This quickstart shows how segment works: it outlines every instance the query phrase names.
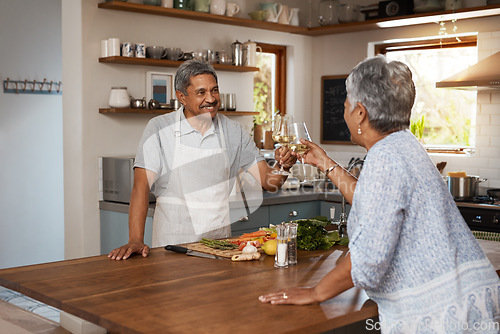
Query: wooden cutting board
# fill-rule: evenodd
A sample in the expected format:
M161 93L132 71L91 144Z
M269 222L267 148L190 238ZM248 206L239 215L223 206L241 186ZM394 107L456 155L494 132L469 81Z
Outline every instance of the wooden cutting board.
M241 251L237 249L231 250L225 250L215 249L208 247L201 243L191 243L193 244L188 244L186 247L192 250L204 253L211 254L222 257L230 259L233 255L237 255L242 253ZM258 248L259 252L263 253L263 251L260 247Z

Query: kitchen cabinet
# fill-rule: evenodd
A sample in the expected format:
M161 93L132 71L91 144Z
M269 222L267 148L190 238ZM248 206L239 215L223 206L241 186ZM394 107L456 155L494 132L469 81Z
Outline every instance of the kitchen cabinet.
M319 215L320 211L320 201L310 201L308 202L303 202L287 204L283 204L270 206L269 219L269 223L275 225L293 220L311 218Z
M395 27L425 23L434 23L438 21L450 21L454 19L460 20L491 16L496 16L500 15L500 4L468 8L461 9L454 11L450 10L446 11L434 12L417 14L387 18L375 19L364 21L338 24L309 28L262 21L258 21L244 18L230 17L184 10L117 1L99 3L98 7L104 9L139 13L215 23L238 26L312 36L318 36L354 32L367 31L391 27Z
M256 231L261 227L266 227L271 224L275 225L293 220L311 218L320 215L320 205L321 201L306 201L287 204L268 205L264 205L248 216L246 216L231 225L232 232L233 236L241 235L243 233ZM235 216L231 218L234 220Z
M261 227L265 227L269 225L269 210L270 206L262 206L247 216L246 215L240 218L234 216L242 212L241 210L233 211L231 213L231 220L234 221L238 219L235 223L231 224L231 230L233 236L237 236L248 232L252 232L257 230Z
M339 220L341 209L340 196L336 195L332 198L327 200L318 198L323 194L312 194L312 198L307 198L306 192L299 196L303 198L297 199L295 196L284 193L264 199L275 203L264 203L255 211L248 216L244 208L231 207L230 216L231 221L236 222L231 225L232 235L237 236L247 232L252 232L257 230L261 227L266 227L270 224L278 224L284 221L312 218L319 215L325 216L329 218L331 206L335 206L336 210L335 216L335 220ZM128 204L117 203L102 201L100 205L101 229L101 254L107 254L111 250L124 244L128 241ZM146 221L145 242L151 246L152 234L152 224L153 210L154 206L151 206ZM346 207L348 213L350 207L348 204ZM276 203L277 199L281 203Z
M110 251L127 243L129 239L128 218L128 213L116 212L114 211L100 210L100 230L101 236L100 244L101 248L100 253L101 255L108 254ZM150 246L152 241L152 217L146 217L145 236L145 243Z

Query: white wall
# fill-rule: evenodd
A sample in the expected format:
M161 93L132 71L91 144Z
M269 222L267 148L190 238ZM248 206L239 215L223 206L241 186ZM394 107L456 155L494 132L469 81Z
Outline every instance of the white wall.
M63 180L62 135L62 95L6 94L0 92L0 155L1 159L0 178L0 268L60 260L64 259ZM0 54L1 80L34 80L41 81L45 78L57 82L62 80L61 51L61 0L18 0L0 2Z

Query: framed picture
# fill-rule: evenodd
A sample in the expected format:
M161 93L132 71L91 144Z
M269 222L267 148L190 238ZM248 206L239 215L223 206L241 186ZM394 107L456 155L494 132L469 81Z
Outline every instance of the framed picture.
M322 99L321 104L321 138L320 142L324 144L353 144L350 140L350 133L343 116L344 112L344 103L347 94L346 92L345 81L348 75L341 75L337 76L322 76L321 95Z
M146 101L150 101L152 99L156 100L160 103L165 103L170 104L170 101L173 97L173 75L167 73L157 72L148 71L146 81Z

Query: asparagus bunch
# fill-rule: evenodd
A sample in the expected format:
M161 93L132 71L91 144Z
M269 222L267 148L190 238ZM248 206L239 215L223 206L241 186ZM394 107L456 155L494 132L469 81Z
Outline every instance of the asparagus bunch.
M227 250L238 249L239 246L230 242L227 240L216 240L204 238L203 237L200 241L200 243L201 243L208 247L216 249Z

